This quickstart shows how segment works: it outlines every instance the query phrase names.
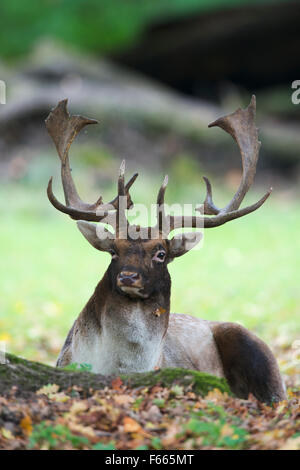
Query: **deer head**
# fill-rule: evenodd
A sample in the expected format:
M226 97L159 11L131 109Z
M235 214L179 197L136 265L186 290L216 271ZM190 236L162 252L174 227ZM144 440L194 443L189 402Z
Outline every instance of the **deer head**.
M125 161L121 164L117 187L117 194L113 200L105 204L101 197L93 204L84 203L79 196L72 178L69 163L69 147L82 128L97 121L80 116L70 116L67 110L67 100L61 101L46 120L47 129L54 142L61 161L61 173L66 205L60 203L52 192L52 177L49 182L47 192L49 200L54 207L77 221L78 228L91 245L101 251L109 252L113 258L107 272L110 280L111 288L121 294L134 298L145 299L162 289L164 283L169 286L170 282L167 265L173 259L186 253L200 241L203 233L197 232L177 234L172 239L167 238L172 230L184 227L196 228L200 226L206 228L216 227L255 211L263 204L271 193L271 189L257 202L240 210L241 204L254 179L259 152L258 132L255 126L255 116L256 104L254 95L247 109L240 109L229 115L221 118L209 125L209 127L218 126L230 134L237 143L242 157L243 174L239 188L230 202L222 210L213 203L211 184L205 176L206 196L203 206L205 215L195 215L187 217L166 214L164 200L168 179L166 175L157 195L157 224L153 227L142 227L130 225L126 216L126 210L134 206L129 191L138 175L134 174L125 185ZM113 233L106 229L103 224L109 225L112 229Z

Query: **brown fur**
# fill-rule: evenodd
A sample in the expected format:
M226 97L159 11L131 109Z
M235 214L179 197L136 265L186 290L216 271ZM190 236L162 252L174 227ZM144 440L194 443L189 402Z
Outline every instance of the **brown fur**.
M63 366L83 356L86 362L94 362L96 371L107 373L142 371L149 364L153 367L180 367L204 371L227 379L232 391L239 397L247 398L250 392L260 400L268 403L284 399L285 392L276 361L267 345L250 332L238 324L206 321L186 315L170 314L170 292L171 282L166 265L173 259L168 240L157 239L146 241L113 240L111 247L118 253L117 259L112 261L103 278L97 286L94 293L74 324L69 333L56 365ZM141 277L136 281L139 288L143 288L148 297L141 299L121 291L118 276L119 271L138 271ZM153 253L160 247L166 251L166 261L157 265L153 260ZM108 352L101 345L102 335L111 337L108 344L114 344L112 351ZM140 323L136 322L136 312L140 312ZM158 316L154 314L158 308L164 313ZM145 363L138 359L145 354ZM102 358L94 357L98 350ZM95 345L99 338L99 347ZM147 331L142 332L145 326Z
M279 401L285 399L285 391L275 358L267 345L252 333L240 325L226 322L227 323L212 323L212 330L222 362L225 376L232 390L238 397L246 399L250 392L261 401L270 403L273 401Z

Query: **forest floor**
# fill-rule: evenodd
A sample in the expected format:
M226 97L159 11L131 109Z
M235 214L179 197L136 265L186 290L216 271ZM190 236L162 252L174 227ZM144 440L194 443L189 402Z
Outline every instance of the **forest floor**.
M210 449L300 450L300 386L296 373L294 360L296 356L296 350L281 350L281 362L289 365L289 375L286 380L287 390L287 400L268 406L258 401L252 395L246 400L234 398L229 394L216 389L210 390L204 398L193 391L191 385L187 386L175 384L169 388L161 385L130 387L124 383L120 377L114 378L108 386L101 390L85 390L79 386L74 386L64 389L54 383L46 385L26 396L13 387L7 396L0 396L0 449L11 449L15 450L36 449L52 450L57 449L88 449L103 450L126 449L162 450L175 449L183 450Z

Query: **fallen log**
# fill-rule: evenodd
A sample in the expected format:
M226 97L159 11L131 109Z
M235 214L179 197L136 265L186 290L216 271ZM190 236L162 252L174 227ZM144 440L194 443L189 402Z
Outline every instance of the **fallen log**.
M65 390L75 385L87 392L112 386L112 382L116 377L97 374L86 371L76 371L59 368L55 368L41 363L30 361L10 354L6 354L6 360L5 364L0 364L0 395L8 395L11 391L12 387L16 387L15 391L16 395L25 396L40 389L42 387L48 384L55 384L59 385L61 390ZM156 385L161 385L167 387L177 384L185 387L190 386L191 390L204 397L210 390L217 388L223 392L229 392L228 386L225 380L216 377L206 373L185 369L175 368L173 369L161 369L143 373L137 373L120 376L124 385L134 388L143 386L148 387Z

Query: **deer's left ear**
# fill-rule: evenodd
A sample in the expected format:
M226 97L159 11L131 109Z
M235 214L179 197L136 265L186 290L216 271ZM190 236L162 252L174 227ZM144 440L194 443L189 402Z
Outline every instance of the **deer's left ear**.
M112 235L104 226L100 224L98 225L90 222L78 220L77 225L80 231L89 242L93 246L100 251L104 251L108 252L112 249L114 244L113 242Z
M201 240L204 235L200 232L190 232L186 233L181 233L174 236L169 242L169 257L171 258L178 257L183 255L197 245Z

